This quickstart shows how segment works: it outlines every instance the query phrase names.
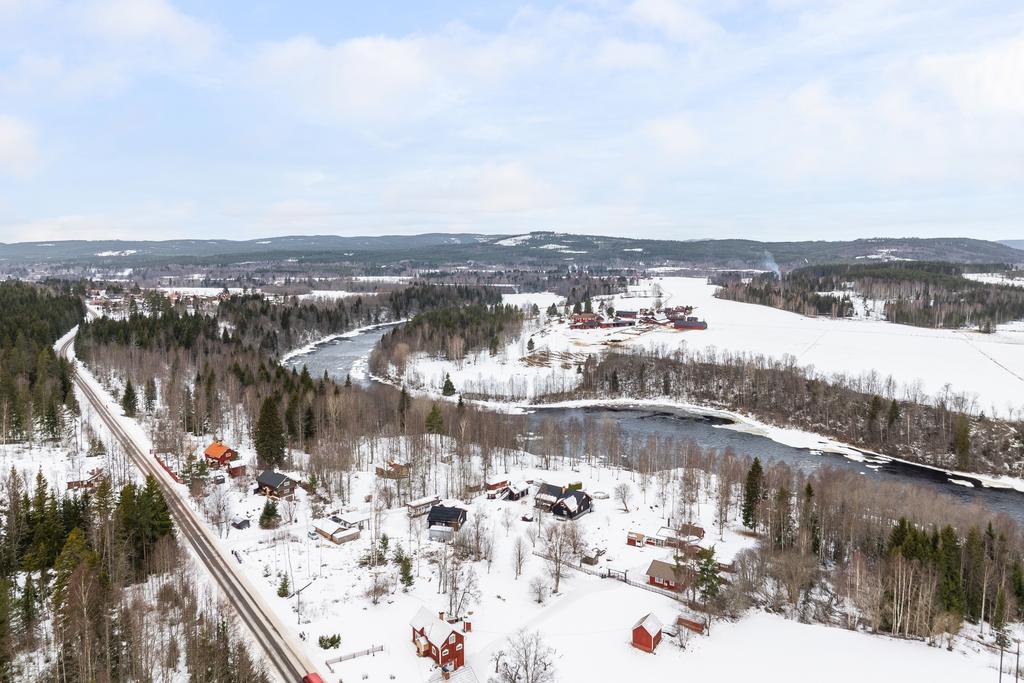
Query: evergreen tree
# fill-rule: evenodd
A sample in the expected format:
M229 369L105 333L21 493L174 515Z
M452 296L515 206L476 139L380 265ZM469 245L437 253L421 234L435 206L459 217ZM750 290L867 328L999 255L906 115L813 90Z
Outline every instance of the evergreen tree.
M444 433L444 421L438 406L434 403L425 421L425 427L428 433L440 435Z
M443 396L449 397L455 394L456 390L452 381L449 374L446 373L443 385L442 392Z
M276 503L272 500L268 498L265 503L259 519L259 527L265 529L275 528L280 520L280 517Z
M697 552L697 572L696 583L699 594L706 607L709 601L714 600L718 595L722 583L716 558L714 546L707 548L700 548Z
M267 396L262 402L255 430L254 441L257 456L262 467L276 468L282 464L284 460L286 441L278 409L277 397Z
M527 345L526 347L528 352L533 352L535 348L535 344L533 339L531 336L528 340Z
M287 575L285 573L281 578L277 591L278 597L285 598L289 597L290 593L290 589Z
M38 599L33 578L32 572L27 572L25 578L24 585L19 603L19 618L21 630L31 638L35 625L38 613L37 604Z
M759 510L763 494L763 470L759 458L755 458L746 478L741 510L743 525L755 531L758 523Z
M313 410L312 405L308 405L305 410L303 420L303 436L304 440L309 441L314 439L316 435L316 422Z
M965 599L963 587L961 580L961 549L959 539L952 526L946 525L940 533L938 551L938 574L937 598L942 610L962 616L965 610Z
M157 386L154 378L150 377L146 382L144 386L144 405L147 413L151 413L155 407L157 396Z
M136 393L130 377L126 382L125 388L121 400L121 406L126 416L132 418L136 416L138 406Z
M398 408L399 422L402 429L405 428L406 415L410 404L410 398L406 389L403 384L399 395L398 404Z
M399 564L400 572L400 579L404 590L408 590L414 584L414 577L412 571L412 559L408 556L403 556Z
M10 585L7 579L0 577L0 680L5 681L13 680L11 676L12 661L13 657L12 650L12 640L10 610Z

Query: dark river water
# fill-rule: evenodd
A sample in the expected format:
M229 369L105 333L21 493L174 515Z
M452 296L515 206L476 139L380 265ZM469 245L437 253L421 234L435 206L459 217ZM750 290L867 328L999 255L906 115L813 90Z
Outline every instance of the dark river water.
M730 448L739 456L760 457L764 462L781 461L808 473L827 466L852 470L874 479L923 485L961 501L978 503L997 513L1003 513L1024 525L1024 493L1012 490L983 487L980 481L969 476L956 476L957 480L973 484L969 486L955 483L943 472L866 454L863 461L850 459L844 455L788 446L763 436L725 428L718 419L673 408L605 407L579 408L538 407L529 413L527 420L529 432L538 433L544 420L551 419L565 423L593 418L599 424L606 418L615 421L624 436L645 438L650 434L695 443L706 449L724 450ZM330 376L342 380L350 373L354 383L366 384L370 381L365 375L365 360L379 339L395 325L386 325L349 337L337 339L317 346L311 352L291 359L284 364L288 367L307 365L314 378L326 371Z

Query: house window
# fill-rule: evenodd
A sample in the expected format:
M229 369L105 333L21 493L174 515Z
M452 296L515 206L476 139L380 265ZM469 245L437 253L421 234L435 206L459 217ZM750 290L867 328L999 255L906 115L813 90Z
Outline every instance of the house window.
M456 649L457 651L461 651L463 649L463 645L460 643L461 644L457 644Z
M437 654L437 648L432 646L431 650L433 655L436 656Z
M451 644L455 642L455 634L451 634L449 637L449 641L448 639L449 644Z
M442 655L443 657L447 657L449 652L450 651L446 648L447 649L442 650Z

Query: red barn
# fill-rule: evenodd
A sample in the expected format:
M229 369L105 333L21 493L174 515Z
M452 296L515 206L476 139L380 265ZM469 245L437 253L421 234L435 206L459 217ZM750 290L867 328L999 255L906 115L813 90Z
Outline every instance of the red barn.
M238 457L238 452L227 446L221 441L217 440L210 444L203 453L208 465L215 467L221 467Z
M465 632L469 630L469 623L450 623L442 618L444 613L432 613L422 606L410 622L412 630L412 641L416 646L418 655L430 657L441 667L449 671L454 671L464 666L465 660L464 644Z
M662 624L658 618L650 612L636 624L632 630L632 644L639 649L649 653L653 653L660 642L662 637Z

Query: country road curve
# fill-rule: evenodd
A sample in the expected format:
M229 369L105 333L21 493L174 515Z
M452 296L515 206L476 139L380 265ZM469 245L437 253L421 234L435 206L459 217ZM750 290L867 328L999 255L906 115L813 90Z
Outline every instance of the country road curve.
M252 634L265 656L272 673L283 683L302 683L303 677L315 670L299 643L295 643L289 632L269 607L262 602L259 594L235 568L233 562L222 554L208 527L185 502L167 472L148 455L148 444L140 443L122 423L123 417L113 413L96 388L82 377L83 370L73 355L73 346L77 331L77 327L58 342L57 352L76 366L75 382L106 426L120 443L138 468L146 475L152 475L161 487L175 522L183 537L190 545L242 622Z

